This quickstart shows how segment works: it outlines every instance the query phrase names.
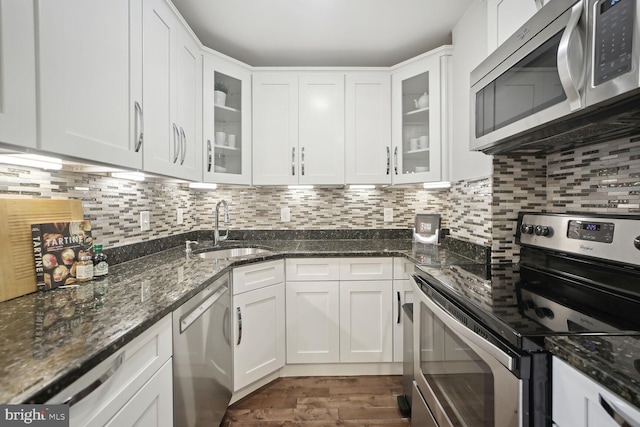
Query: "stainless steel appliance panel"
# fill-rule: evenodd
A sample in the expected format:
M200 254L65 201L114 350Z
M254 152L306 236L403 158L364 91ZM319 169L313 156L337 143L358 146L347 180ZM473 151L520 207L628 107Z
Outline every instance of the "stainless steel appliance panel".
M512 372L515 362L512 356L481 337L443 309L414 282L416 297L414 305L414 321L418 323L414 346L414 351L418 352L415 364L417 388L440 427L447 426L468 426L481 427L498 426L505 427L521 425L521 380Z
M174 377L174 426L179 427L206 426L218 426L222 420L232 395L232 357L230 312L231 300L228 275L224 275L192 298L173 313L173 340L174 350L173 355Z

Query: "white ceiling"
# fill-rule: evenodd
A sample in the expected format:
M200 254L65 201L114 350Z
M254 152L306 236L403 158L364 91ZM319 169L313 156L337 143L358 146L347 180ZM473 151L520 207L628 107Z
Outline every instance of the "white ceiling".
M391 66L442 45L451 43L451 30L467 8L474 0L388 0L172 0L175 5L204 45L253 66Z

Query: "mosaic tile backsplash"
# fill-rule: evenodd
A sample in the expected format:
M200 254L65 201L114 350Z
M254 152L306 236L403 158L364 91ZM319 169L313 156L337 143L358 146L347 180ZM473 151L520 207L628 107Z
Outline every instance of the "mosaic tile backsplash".
M514 242L517 213L522 210L547 211L582 211L625 214L640 213L640 138L610 142L552 154L545 157L495 155L492 177L455 182L449 191L426 191L419 186L405 187L390 187L356 191L345 188L321 188L310 190L291 190L280 188L252 188L227 187L212 191L189 190L186 185L149 180L140 184L97 174L61 171L52 172L0 164L0 197L47 198L76 198L82 200L86 218L92 221L96 238L108 249L213 228L215 203L222 198L230 202L231 230L293 230L412 229L415 213L441 213L443 228L449 229L452 238L492 247L492 262L517 260L518 249ZM139 211L151 211L151 232L140 232ZM386 206L394 209L393 222L383 222L383 210ZM283 206L291 210L291 222L282 222L279 216ZM185 210L184 223L177 225L176 211L179 207Z
M76 198L82 200L86 219L91 219L94 237L107 248L116 247L201 230L213 230L215 205L222 198L229 203L231 223L221 223L221 228L236 230L281 230L362 229L412 229L415 213L441 213L443 217L443 228L449 227L445 212L449 204L449 191L427 191L418 186L406 188L390 187L364 191L338 188L321 188L309 190L291 190L280 188L224 188L211 191L190 190L186 185L149 180L141 183L117 179L102 175L64 171L54 172L4 165L0 165L0 197L49 198ZM140 211L150 211L151 231L141 232L139 222ZM290 208L291 222L281 222L280 216L282 207ZM383 208L393 208L393 222L383 222ZM177 208L184 208L184 224L177 225Z

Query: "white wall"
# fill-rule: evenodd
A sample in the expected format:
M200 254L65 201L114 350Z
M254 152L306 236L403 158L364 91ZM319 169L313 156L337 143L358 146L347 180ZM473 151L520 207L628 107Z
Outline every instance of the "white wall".
M492 157L481 153L469 151L470 125L470 72L487 56L487 3L474 1L454 28L452 34L452 40L454 45L452 103L453 124L450 155L450 174L452 182L489 176L492 172Z

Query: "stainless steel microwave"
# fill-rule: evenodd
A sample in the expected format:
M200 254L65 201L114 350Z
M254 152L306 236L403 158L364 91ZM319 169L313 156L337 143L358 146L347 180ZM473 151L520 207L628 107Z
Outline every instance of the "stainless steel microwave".
M490 153L515 152L528 153L557 151L561 149L640 134L640 8L635 0L552 0L543 7L512 36L471 72L471 149Z

